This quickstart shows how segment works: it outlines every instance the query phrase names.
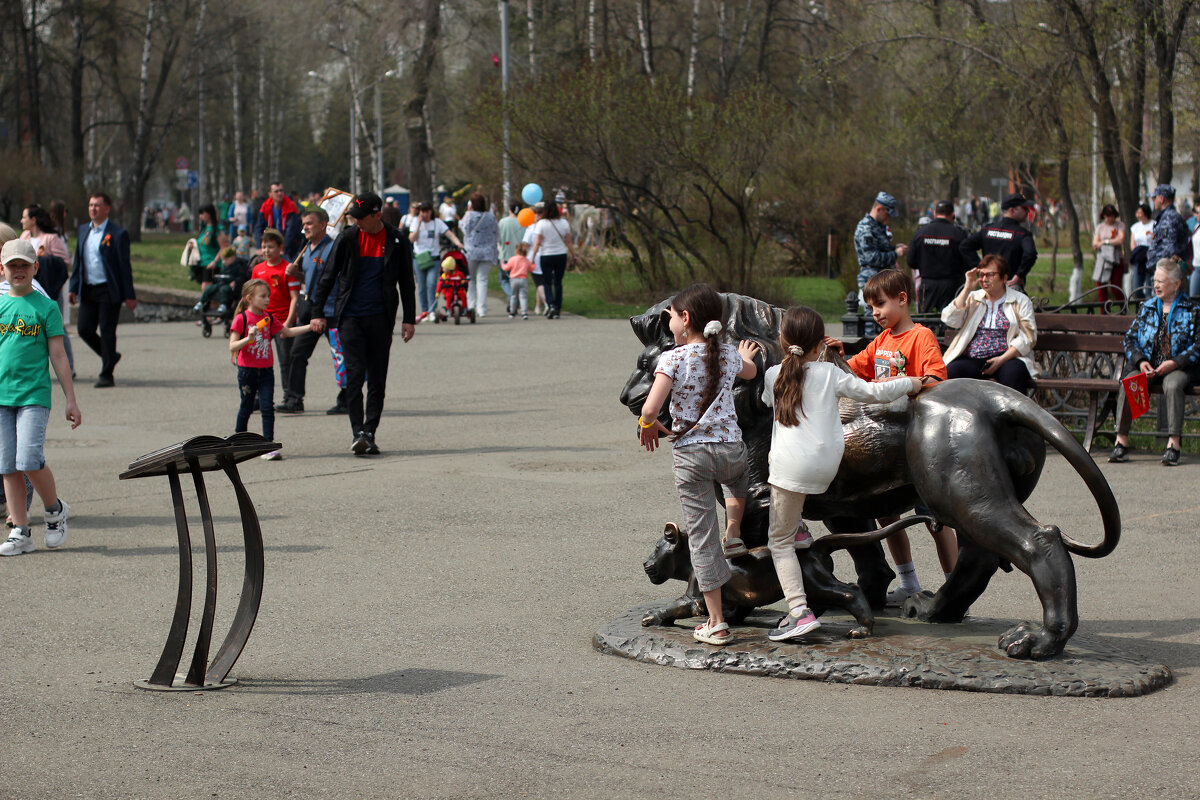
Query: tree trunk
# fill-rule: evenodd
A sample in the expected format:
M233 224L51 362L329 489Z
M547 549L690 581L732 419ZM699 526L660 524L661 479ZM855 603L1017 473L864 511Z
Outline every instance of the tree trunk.
M587 24L588 57L590 63L595 64L597 57L597 39L596 22L597 0L588 0Z
M409 175L413 201L433 200L434 196L430 165L430 139L426 125L426 107L429 91L430 75L437 52L437 48L440 31L440 0L424 0L424 27L421 46L413 65L412 79L413 93L405 108L406 126L409 142ZM532 13L529 20L532 32ZM528 8L532 12L532 0ZM531 68L533 63L531 46Z
M232 110L233 142L235 165L235 191L246 191L243 155L242 130L241 119L242 109L240 99L240 83L239 56L235 52L232 62Z
M71 151L72 171L77 181L82 182L85 171L85 137L83 121L83 86L85 59L84 54L85 32L81 0L73 0L69 6L69 17L74 47L69 64L68 77L70 96L71 120Z
M694 96L696 65L698 53L700 13L701 0L693 0L691 27L691 36L688 65L687 88L687 96L690 98Z
M1170 18L1164 0L1149 0L1150 13L1147 18L1155 51L1155 61L1158 83L1157 99L1159 106L1159 140L1160 164L1158 182L1170 184L1173 178L1174 146L1175 132L1173 100L1173 91L1178 50L1193 0L1182 0L1174 18Z
M636 16L638 32L638 38L643 70L653 86L655 81L651 24L649 15L648 0L637 0L636 9Z
M267 189L265 176L267 155L264 144L266 92L265 46L259 50L258 77L258 101L256 105L257 117L256 133L253 137L254 143L253 166L254 188L261 190Z
M153 38L156 28L156 17L158 9L158 0L148 0L139 75L137 112L133 122L134 130L131 155L125 174L122 194L124 215L139 214L144 206L145 170L149 131L148 111L150 90L150 68ZM140 225L126 225L132 239L140 240Z
M25 71L22 81L27 98L27 116L25 122L25 130L35 163L41 163L43 154L43 142L40 105L40 69L38 61L38 47L39 37L37 13L39 5L38 0L31 0L29 10L29 21L26 27L22 21L21 29L24 41Z
M1070 299L1077 297L1082 293L1083 259L1082 247L1079 241L1079 216L1073 200L1070 184L1070 146L1062 119L1056 119L1055 124L1055 131L1059 152L1059 181L1063 206L1068 218L1068 238L1071 243L1073 267L1071 282Z
M536 80L537 74L535 39L535 35L534 0L527 0L527 16L528 46L528 54L531 80ZM426 18L429 15L428 4L427 2L426 13Z

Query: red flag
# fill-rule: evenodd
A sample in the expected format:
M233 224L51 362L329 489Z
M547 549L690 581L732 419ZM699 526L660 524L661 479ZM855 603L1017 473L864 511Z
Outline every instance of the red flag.
M1149 410L1148 379L1146 374L1140 371L1135 374L1122 379L1123 388L1131 413L1131 419L1136 419L1144 414Z

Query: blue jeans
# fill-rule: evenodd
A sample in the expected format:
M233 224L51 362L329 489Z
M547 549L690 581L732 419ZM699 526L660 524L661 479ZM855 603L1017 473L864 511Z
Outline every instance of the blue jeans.
M423 311L432 313L435 309L436 299L436 285L440 270L437 265L426 269L417 268L418 286L421 306Z
M247 432L248 421L257 403L262 416L263 436L269 440L273 440L275 412L273 403L274 367L262 368L238 366L238 381L241 397L241 402L235 425L235 432Z
M37 471L45 467L43 449L50 408L42 406L32 405L19 407L9 406L0 406L0 474Z

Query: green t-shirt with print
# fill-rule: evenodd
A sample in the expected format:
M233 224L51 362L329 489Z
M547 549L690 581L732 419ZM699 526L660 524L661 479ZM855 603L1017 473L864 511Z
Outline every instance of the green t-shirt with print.
M51 407L51 383L49 373L49 337L63 335L62 318L57 304L36 291L20 297L7 294L0 295L0 405L13 407L34 406Z

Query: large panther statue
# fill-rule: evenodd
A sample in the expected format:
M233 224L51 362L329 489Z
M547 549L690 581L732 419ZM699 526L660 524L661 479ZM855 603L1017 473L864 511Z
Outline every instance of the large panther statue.
M956 379L931 387L915 398L871 406L843 399L841 409L846 446L840 470L826 493L807 498L804 517L823 521L832 530L864 530L862 519L895 516L913 507L921 498L937 520L959 532L960 553L955 570L936 594L923 593L906 599L904 613L931 622L960 622L998 569L1016 567L1030 577L1044 609L1041 626L1022 623L1003 633L998 646L1011 657L1045 659L1059 655L1078 625L1074 568L1070 553L1098 559L1114 551L1120 536L1120 515L1116 499L1095 462L1067 430L1029 398L991 381ZM781 360L777 340L782 311L756 299L734 294L724 294L725 337L731 342L752 338L764 348L758 377L735 384L734 399L747 449L751 490L742 534L748 546L765 543L769 491L766 482L772 413L761 400L763 370ZM1100 510L1104 531L1101 543L1088 546L1032 518L1021 504L1037 486L1049 442L1082 477ZM668 327L668 299L629 321L644 347L620 398L634 415L640 415L660 354L675 345ZM877 544L851 549L860 585L872 607L880 607L891 573Z

